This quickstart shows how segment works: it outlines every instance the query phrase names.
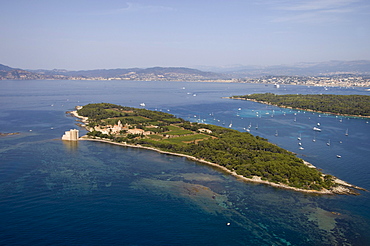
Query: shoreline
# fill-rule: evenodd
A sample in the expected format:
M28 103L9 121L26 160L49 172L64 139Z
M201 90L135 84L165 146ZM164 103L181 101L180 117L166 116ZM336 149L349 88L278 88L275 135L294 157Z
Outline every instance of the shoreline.
M158 152L158 153L176 156L183 157L193 161L209 165L220 169L242 181L246 182L250 182L264 184L274 187L279 188L291 190L299 192L315 194L328 195L333 195L337 194L346 195L357 195L361 194L355 190L361 190L366 191L366 189L350 184L333 176L334 178L334 182L338 185L329 190L325 189L319 191L317 190L309 190L292 187L284 184L278 183L274 183L266 180L262 180L260 176L253 176L252 178L248 178L238 174L234 171L228 169L220 165L201 159L189 155L178 153L165 151L152 147L143 146L139 145L135 145L124 143L120 143L109 140L94 138L84 135L77 140L83 140L101 142L111 144L127 147L145 149ZM88 123L88 117L84 117L79 115L76 110L74 111L66 112L80 119L84 123ZM315 166L308 162L302 159L305 165L311 168L316 168ZM88 130L85 124L81 126Z
M83 136L78 139L84 141L93 141L106 143L126 147L144 149L158 152L158 153L176 156L180 157L184 157L192 161L193 161L209 165L220 169L242 181L249 182L264 184L274 187L279 188L291 190L299 192L309 193L313 194L330 195L334 195L338 194L343 195L360 195L354 189L366 191L365 189L350 184L344 181L334 177L334 182L339 186L334 187L330 190L323 190L319 191L315 190L309 190L292 187L284 184L280 184L271 182L264 180L257 176L253 176L253 178L248 178L238 174L237 173L215 163L214 163L188 155L184 154L165 151L151 147L144 146L138 145L130 145L132 144L114 142L111 140L101 139L95 138L91 138L86 135ZM304 163L311 168L317 168L309 162L304 161Z
M318 113L325 114L329 114L339 116L349 117L366 118L370 118L370 116L355 115L343 114L328 112L319 111L310 109L297 108L281 105L272 104L264 101L260 101L253 99L244 98L236 97L226 97L224 98L239 100L245 100L260 103L264 104L278 107L283 108L299 110L305 111Z

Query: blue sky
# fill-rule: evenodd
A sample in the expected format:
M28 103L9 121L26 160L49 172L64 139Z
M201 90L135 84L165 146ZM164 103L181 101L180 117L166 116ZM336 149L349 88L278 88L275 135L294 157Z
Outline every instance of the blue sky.
M107 68L120 68L166 66L179 66L192 67L197 65L214 66L227 66L236 64L249 65L269 65L292 64L299 62L316 62L334 60L370 60L370 0L224 0L133 0L129 1L109 0L18 0L10 1L2 0L0 20L0 64L27 69L64 69L73 70Z

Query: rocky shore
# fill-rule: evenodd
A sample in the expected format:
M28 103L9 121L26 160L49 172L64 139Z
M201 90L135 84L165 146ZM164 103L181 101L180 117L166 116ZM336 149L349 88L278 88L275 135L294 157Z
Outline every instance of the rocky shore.
M155 151L164 154L172 155L177 156L184 157L190 160L202 163L216 167L223 171L228 173L234 176L243 181L250 182L266 184L274 187L292 190L300 192L317 194L328 195L340 194L353 195L359 195L359 192L355 190L366 190L362 188L350 184L337 178L333 181L338 185L329 190L326 189L318 191L319 190L311 190L301 189L278 183L275 183L264 180L257 176L253 176L253 178L248 178L237 174L237 173L215 163L213 163L187 155L183 154L164 151L155 148L138 145L132 145L124 143L119 143L108 139L104 139L92 138L85 135L78 140L85 140L101 142L122 146L126 147L137 148L145 149ZM305 164L312 168L316 168L311 164L305 161Z

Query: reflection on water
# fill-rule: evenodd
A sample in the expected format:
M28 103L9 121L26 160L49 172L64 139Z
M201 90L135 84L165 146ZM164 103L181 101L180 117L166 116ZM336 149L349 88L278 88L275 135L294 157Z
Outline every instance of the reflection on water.
M68 152L76 152L78 148L78 145L79 141L62 141L65 148Z

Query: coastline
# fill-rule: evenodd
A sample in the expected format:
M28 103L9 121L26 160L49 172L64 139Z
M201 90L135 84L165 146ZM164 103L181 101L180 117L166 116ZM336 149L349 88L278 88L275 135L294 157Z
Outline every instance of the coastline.
M226 97L224 98L239 100L245 100L260 103L264 104L269 105L275 106L283 108L299 110L305 111L318 113L335 115L349 117L368 118L370 118L370 116L356 115L342 114L329 112L317 111L317 110L298 108L281 105L272 104L264 101L260 101L253 99L244 98L236 97Z
M125 143L120 143L105 139L96 138L92 138L86 135L84 135L77 140L83 140L100 142L122 146L127 147L145 149L158 152L158 153L176 156L183 157L193 161L209 165L220 169L244 182L249 182L265 184L273 187L291 190L299 192L315 194L328 195L342 194L351 195L360 195L356 190L360 190L367 191L362 188L348 183L335 177L334 178L334 182L338 185L329 190L325 189L319 191L317 190L309 190L292 187L284 184L279 183L275 183L263 180L258 176L253 176L252 178L248 178L238 174L234 171L228 169L216 163L214 163L188 155L179 153L164 151L156 148L139 145L133 145ZM69 113L77 118L81 119L81 122L88 123L88 117L85 117L78 115L77 111L70 111ZM304 164L311 168L317 168L309 162L303 160ZM87 129L86 125L81 125L81 127L85 127Z
M334 182L339 185L330 190L325 189L320 191L315 190L311 190L301 189L282 184L275 183L264 180L257 176L253 176L253 178L248 178L238 174L237 173L215 163L210 162L188 155L184 154L165 151L151 147L149 147L138 145L130 145L132 144L114 142L110 140L94 138L91 138L86 135L79 138L79 140L86 141L93 141L100 142L117 145L125 147L145 149L158 152L158 153L176 156L183 157L193 161L209 165L220 169L243 181L248 182L259 183L264 184L275 187L284 189L293 190L299 192L326 195L344 194L351 195L360 195L354 189L367 191L360 187L355 186L348 183L335 177ZM317 168L310 163L305 161L303 162L311 168Z

